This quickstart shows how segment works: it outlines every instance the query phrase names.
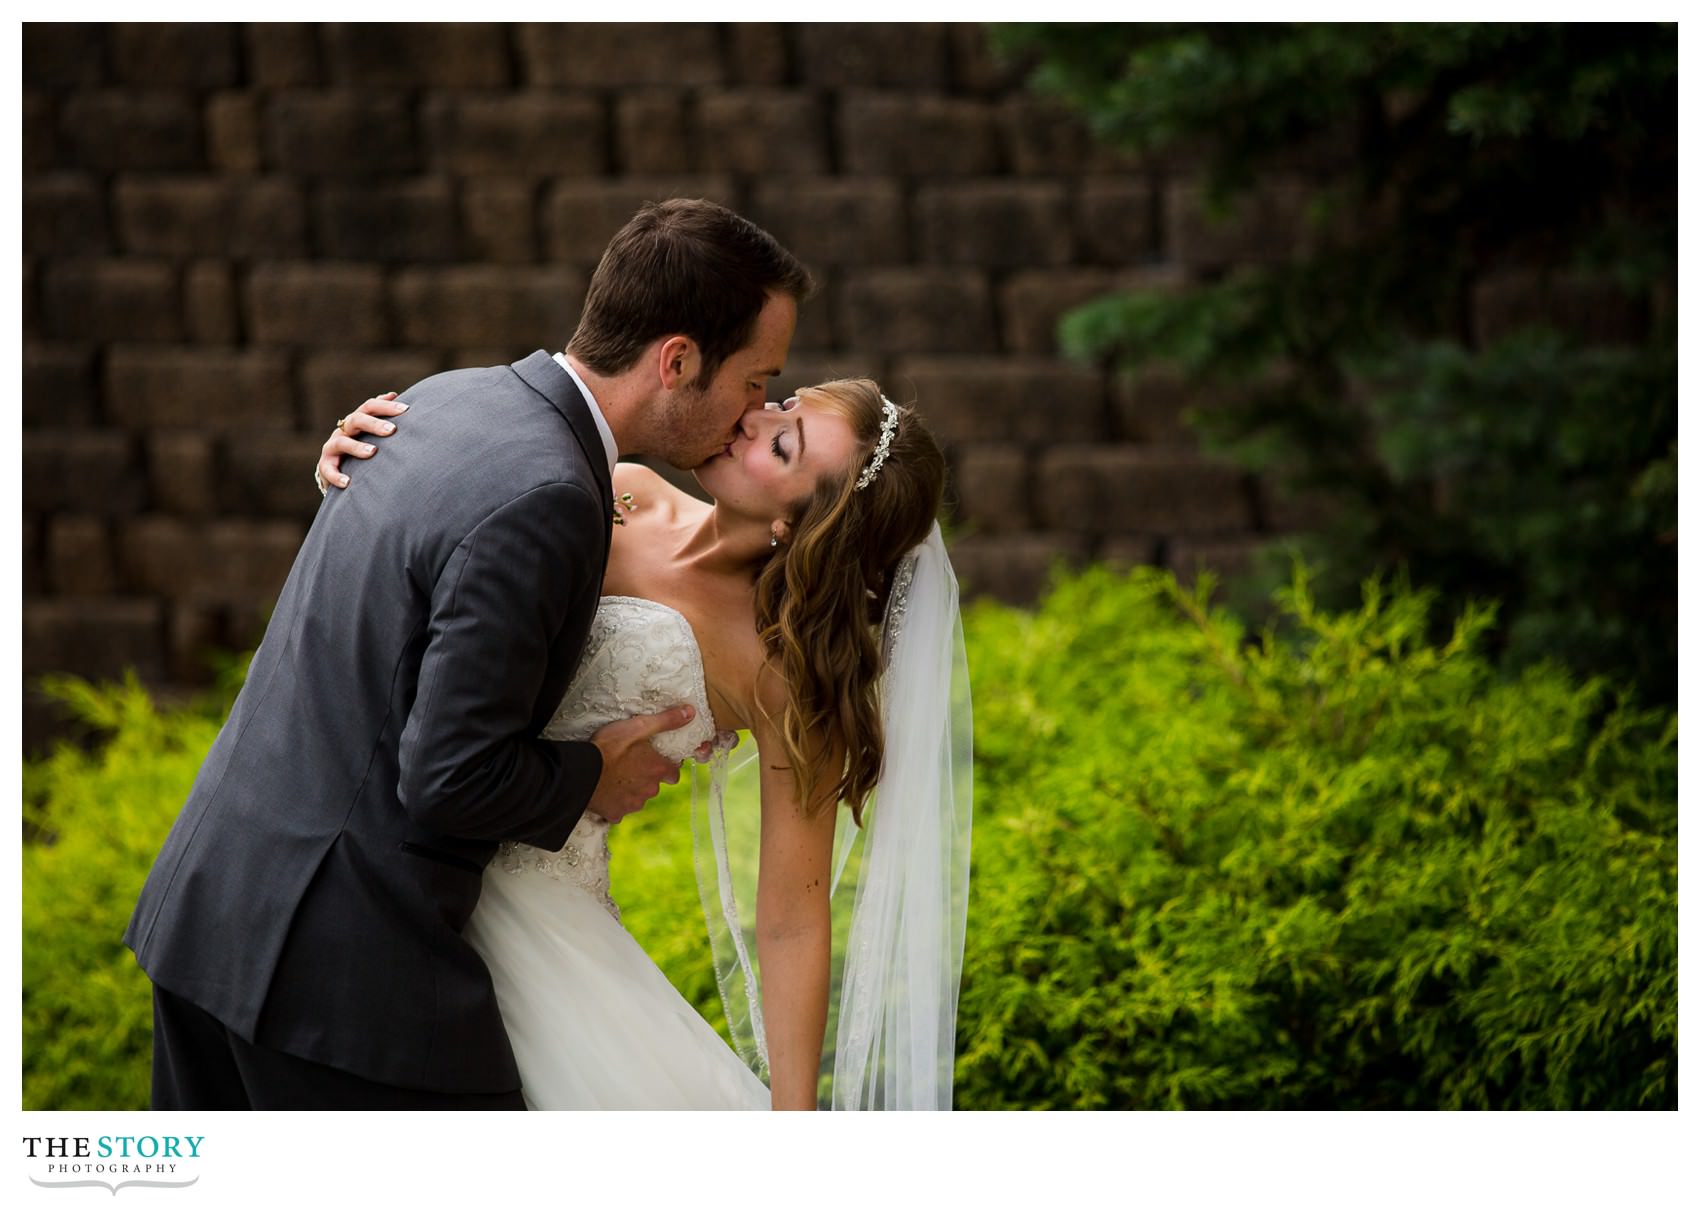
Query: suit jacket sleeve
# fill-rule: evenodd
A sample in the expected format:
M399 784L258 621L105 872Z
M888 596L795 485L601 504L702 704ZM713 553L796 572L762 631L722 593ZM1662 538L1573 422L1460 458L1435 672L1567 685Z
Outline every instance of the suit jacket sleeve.
M398 796L405 809L421 826L448 835L489 840L522 839L560 846L581 815L601 773L601 753L591 743L550 741L535 736L535 722L549 651L569 617L599 592L603 553L598 527L606 525L606 513L581 486L558 482L530 490L492 512L458 544L434 586L416 697L401 737Z

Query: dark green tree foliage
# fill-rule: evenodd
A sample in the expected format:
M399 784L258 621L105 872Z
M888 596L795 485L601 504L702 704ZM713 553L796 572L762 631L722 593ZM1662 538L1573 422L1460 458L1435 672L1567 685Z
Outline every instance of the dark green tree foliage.
M1399 566L1440 593L1438 617L1454 617L1471 595L1500 601L1502 626L1488 641L1511 668L1552 655L1583 671L1630 675L1646 697L1674 703L1676 662L1676 27L1653 25L1076 25L999 27L994 37L1035 63L1033 85L1078 107L1102 138L1142 154L1159 174L1204 158L1214 198L1229 212L1270 176L1306 171L1315 184L1300 245L1188 291L1121 294L1091 304L1064 320L1063 344L1079 356L1179 362L1207 385L1193 421L1208 441L1295 492L1332 502L1331 521L1306 540L1321 601L1343 605L1371 569ZM1495 295L1521 274L1522 294Z
M1169 574L1145 568L1123 578L1099 569L1061 584L1036 615L983 604L970 619L977 741L975 861L959 1033L958 1106L981 1108L1674 1108L1676 1096L1676 723L1671 713L1632 707L1601 678L1582 683L1554 664L1504 678L1480 653L1493 611L1471 607L1440 646L1425 643L1434 595L1366 584L1358 610L1320 611L1303 572L1277 596L1294 641L1269 628L1251 645L1237 617L1208 607L1209 577L1189 594Z

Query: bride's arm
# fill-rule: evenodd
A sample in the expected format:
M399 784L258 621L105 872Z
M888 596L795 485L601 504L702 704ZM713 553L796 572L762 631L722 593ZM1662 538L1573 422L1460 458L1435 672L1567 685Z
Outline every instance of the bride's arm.
M762 1003L774 1110L814 1109L827 1011L831 956L830 871L835 825L835 804L807 814L776 734L759 725L754 731L761 755L761 842L756 914L757 947L762 977Z

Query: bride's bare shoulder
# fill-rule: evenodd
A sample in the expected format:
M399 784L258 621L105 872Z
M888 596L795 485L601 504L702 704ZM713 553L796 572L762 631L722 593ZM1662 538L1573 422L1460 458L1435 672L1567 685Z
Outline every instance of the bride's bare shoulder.
M678 491L655 471L640 463L622 461L615 465L613 476L614 484L617 490L637 492L641 489L647 490L664 489L670 493Z
M763 715L782 712L786 698L784 681L776 662L772 662L759 634L749 602L727 594L699 603L701 617L698 621L699 638L712 691L720 697L716 705L717 719L722 709L734 723L726 726L741 728L756 727Z
M784 712L790 696L790 689L780 662L764 645L752 625L739 639L735 657L737 674L736 679L748 727L760 729L767 721L778 720Z
M615 465L613 482L616 493L631 493L639 507L645 502L666 504L675 507L689 505L706 508L697 498L675 486L659 473L640 463L621 462Z

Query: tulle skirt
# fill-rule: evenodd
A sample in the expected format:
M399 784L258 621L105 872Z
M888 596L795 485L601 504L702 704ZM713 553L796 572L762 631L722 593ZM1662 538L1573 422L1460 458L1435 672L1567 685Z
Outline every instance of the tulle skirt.
M480 902L465 934L487 963L521 1077L526 1105L533 1110L638 1109L769 1109L769 1090L673 986L633 938L587 889L534 871L510 872L493 863L486 871Z

